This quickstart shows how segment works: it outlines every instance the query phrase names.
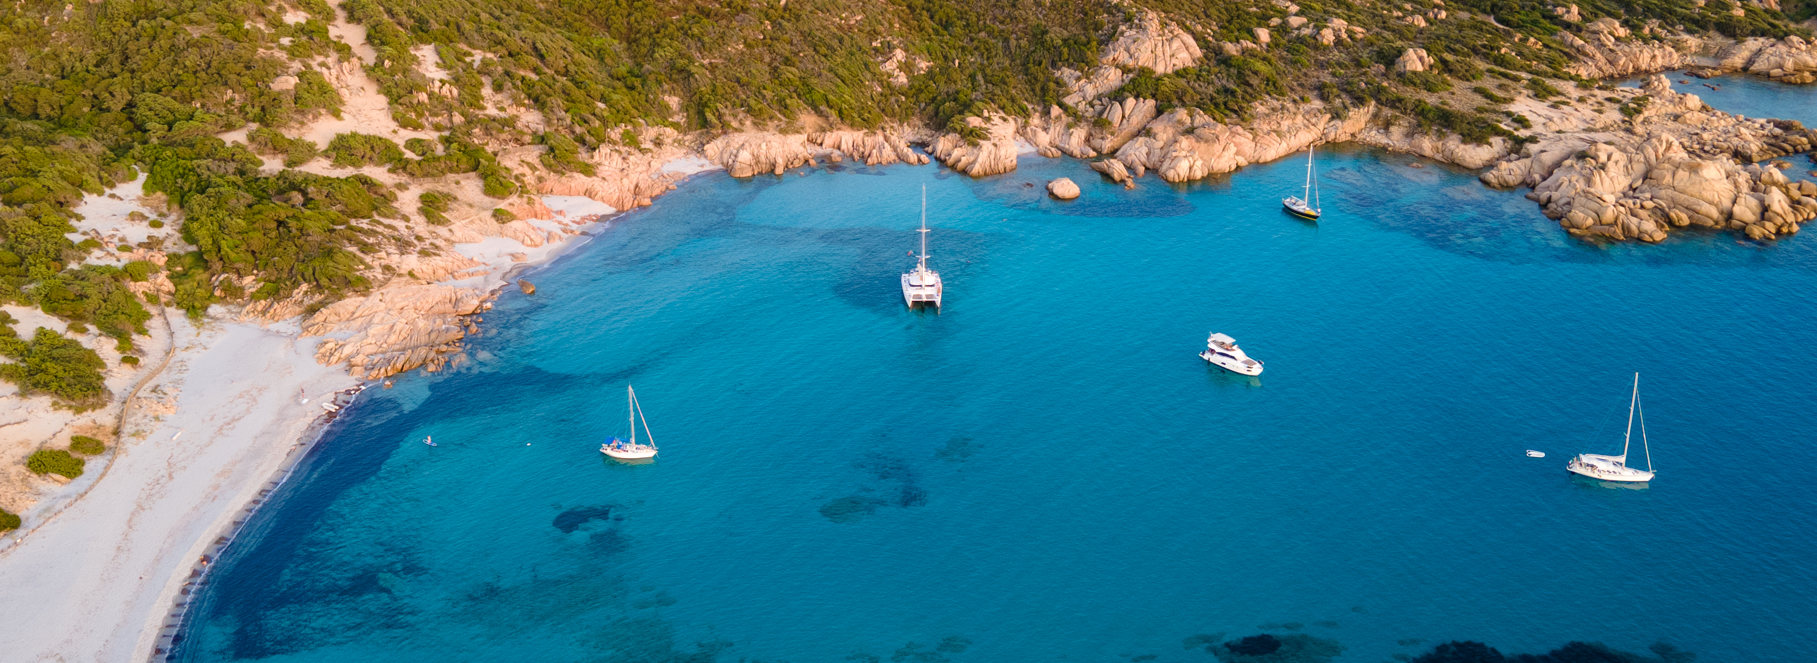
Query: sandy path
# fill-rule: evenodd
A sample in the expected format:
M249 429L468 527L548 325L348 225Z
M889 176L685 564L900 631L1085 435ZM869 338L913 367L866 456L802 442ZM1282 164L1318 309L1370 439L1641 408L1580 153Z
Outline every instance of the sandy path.
M199 333L182 320L173 320L183 352L161 380L166 386L182 385L176 412L155 425L149 437L124 442L107 475L82 499L0 556L0 637L9 660L96 661L144 660L149 654L158 631L146 628L147 617L163 613L181 586L184 572L239 512L239 508L287 461L292 449L318 413L323 396L353 383L341 370L313 362L313 341L295 339L295 330L267 329L245 324L214 323ZM297 402L299 389L311 396L308 405Z

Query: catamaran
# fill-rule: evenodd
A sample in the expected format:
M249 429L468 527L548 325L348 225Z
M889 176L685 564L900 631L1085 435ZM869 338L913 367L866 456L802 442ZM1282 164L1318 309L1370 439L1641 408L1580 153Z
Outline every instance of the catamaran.
M599 451L609 457L620 460L642 460L654 458L658 451L645 421L633 389L628 384L628 417L630 421L630 441L611 436L601 447ZM638 444L635 432L640 421L642 421L648 444Z
M1624 448L1621 456L1578 454L1566 465L1569 472L1604 481L1637 483L1650 481L1655 475L1651 468L1650 457L1644 426L1644 414L1638 404L1638 373L1636 373L1632 395L1627 430L1624 436ZM1643 440L1643 452L1646 458L1647 469L1643 471L1626 465L1633 425L1637 414L1640 415Z
M921 250L916 268L901 275L901 285L906 304L913 309L917 303L926 304L931 303L936 309L940 307L943 294L943 285L940 275L936 272L927 268L927 239L925 186L923 184L921 206Z
M1207 341L1207 349L1198 356L1212 364L1229 371L1248 376L1258 376L1263 370L1262 362L1250 358L1237 345L1233 337L1220 333L1211 333Z
M1320 216L1320 205L1316 183L1313 170L1313 148L1309 145L1305 187L1301 196L1297 197L1291 196L1284 198L1282 202L1284 210L1290 214L1300 218L1316 221Z

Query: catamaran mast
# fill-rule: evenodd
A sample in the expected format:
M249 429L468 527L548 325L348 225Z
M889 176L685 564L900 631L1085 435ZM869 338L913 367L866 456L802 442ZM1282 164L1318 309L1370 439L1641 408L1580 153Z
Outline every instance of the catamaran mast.
M928 230L925 223L926 215L926 203L925 184L923 184L921 195L921 226L919 231L921 235L921 250L918 262L918 271L922 272L926 272L927 248L927 236Z
M1637 404L1638 382L1638 373L1636 373L1633 390L1631 397L1631 402L1630 413L1627 426L1627 430L1624 435L1624 449L1621 459L1624 465L1629 448L1636 404Z

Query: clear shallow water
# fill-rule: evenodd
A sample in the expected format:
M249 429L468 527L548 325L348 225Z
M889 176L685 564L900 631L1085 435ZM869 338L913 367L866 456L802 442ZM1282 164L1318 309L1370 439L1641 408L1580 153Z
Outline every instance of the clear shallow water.
M611 225L589 246L532 275L538 295L504 295L461 372L408 378L365 399L223 558L202 597L178 658L325 661L404 659L839 661L860 653L891 660L1214 660L1182 643L1199 634L1304 633L1343 644L1343 661L1378 661L1460 638L1533 653L1583 639L1637 652L1662 639L1707 661L1806 660L1817 645L1810 444L1817 249L1804 236L1765 246L1689 234L1660 246L1595 247L1570 240L1518 193L1489 191L1464 175L1371 151L1321 153L1327 220L1307 225L1277 211L1304 171L1290 159L1188 187L1107 185L1077 161L1029 159L1012 175L975 181L927 168L853 169L741 181L710 173ZM1618 452L1631 372L1639 370L1659 481L1643 491L1570 478L1562 468L1571 452ZM895 279L911 262L918 187L928 184L933 260L949 284L941 315L904 311ZM625 382L635 383L664 452L651 466L612 465L594 450L602 436L623 433ZM1211 370L1195 357L1210 329L1232 334L1269 369L1256 381ZM1039 184L1063 174L1080 183L1085 196L1067 204L1046 199Z

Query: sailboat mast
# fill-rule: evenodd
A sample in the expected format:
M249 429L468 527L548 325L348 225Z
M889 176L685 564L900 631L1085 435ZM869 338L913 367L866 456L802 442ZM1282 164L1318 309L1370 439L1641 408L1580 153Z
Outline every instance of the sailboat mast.
M636 438L635 433L636 429L635 410L635 400L633 388L627 384L627 414L629 422L631 441L632 446L636 444Z
M928 230L926 226L926 201L925 184L923 184L921 194L921 225L920 229L921 239L921 250L918 262L918 269L922 271L926 271L927 247L927 236Z
M1637 403L1638 383L1638 373L1636 373L1631 400L1630 412L1628 420L1627 429L1624 435L1624 450L1622 456L1622 462L1625 464L1626 457L1628 453L1634 417L1635 407Z
M1308 159L1306 171L1306 181L1303 189L1302 200L1310 203L1310 192L1312 184L1313 151L1313 147L1309 145L1308 152Z
M653 435L648 428L647 424L647 420L642 413L640 404L636 404L635 409L637 418L641 422L646 433L647 445L654 450L656 447L654 440Z
M1636 403L1636 408L1639 412L1643 439L1643 452L1645 455L1647 466L1647 471L1652 472L1650 457L1650 449L1645 431L1644 414L1644 409ZM1637 379L1636 381L1636 394L1637 392Z

